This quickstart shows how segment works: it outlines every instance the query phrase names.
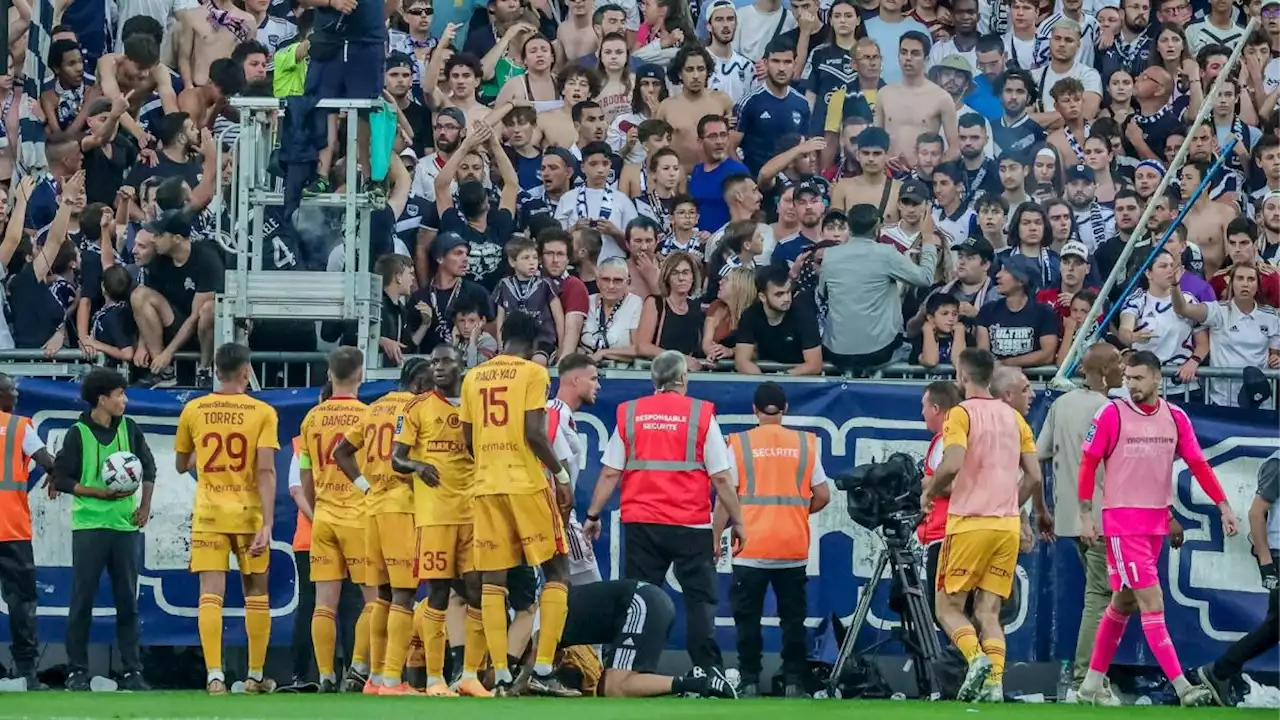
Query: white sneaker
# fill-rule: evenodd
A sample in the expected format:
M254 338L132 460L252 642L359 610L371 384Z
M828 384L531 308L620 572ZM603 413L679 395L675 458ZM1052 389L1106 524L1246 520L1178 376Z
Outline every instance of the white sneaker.
M1076 701L1078 704L1110 707L1117 707L1122 705L1121 701L1111 690L1108 684L1104 683L1095 690L1082 686L1076 694Z
M1065 696L1062 700L1062 703L1067 704L1075 704L1079 703L1077 690L1073 688L1069 688L1066 692Z
M992 669L992 665L988 657L984 654L979 654L969 663L967 672L958 691L957 700L964 702L976 702L982 694L985 682Z
M1182 706L1187 707L1206 706L1214 704L1214 698L1212 693L1207 687L1200 685L1194 685L1189 688L1186 693L1180 696L1180 702Z
M1002 681L989 681L984 684L982 693L979 698L979 702L988 703L1000 703L1004 702L1004 698L1003 685Z

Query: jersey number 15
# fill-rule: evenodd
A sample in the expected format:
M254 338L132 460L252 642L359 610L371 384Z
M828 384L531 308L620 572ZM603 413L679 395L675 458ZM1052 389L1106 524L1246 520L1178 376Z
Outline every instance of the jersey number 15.
M483 388L479 390L482 400L485 425L490 426L506 426L509 419L509 407L505 397L508 389L505 385L491 388Z

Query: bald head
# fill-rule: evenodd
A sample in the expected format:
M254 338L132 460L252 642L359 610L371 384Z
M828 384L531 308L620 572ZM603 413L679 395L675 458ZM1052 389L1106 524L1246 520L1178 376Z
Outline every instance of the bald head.
M1087 385L1091 388L1097 390L1103 390L1118 387L1122 381L1120 353L1116 347L1104 341L1100 341L1092 345L1085 351L1081 363L1081 368L1085 376Z

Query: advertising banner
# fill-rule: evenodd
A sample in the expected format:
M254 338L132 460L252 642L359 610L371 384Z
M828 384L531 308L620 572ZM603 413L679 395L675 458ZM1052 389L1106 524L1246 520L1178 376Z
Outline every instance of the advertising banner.
M1247 509L1254 495L1258 466L1280 446L1273 416L1189 406L1195 429L1243 525L1237 537L1225 538L1216 511L1181 462L1175 468L1175 510L1186 530L1186 543L1164 557L1168 627L1185 666L1208 661L1258 623L1265 614L1266 597L1249 547ZM173 438L181 408L197 394L192 391L131 390L128 412L144 429L159 469L145 541L139 597L144 645L197 645L198 582L187 570L195 478L174 470ZM931 439L920 416L922 384L780 379L789 397L786 425L817 434L826 475L833 476L899 451L922 457ZM1017 573L1019 606L1007 616L1009 656L1014 661L1046 661L1072 657L1082 604L1083 575L1073 540L1061 539L1021 557ZM852 614L883 544L877 536L850 522L843 493L833 488L831 505L811 518L812 546L808 568L810 628L834 615L846 622ZM34 523L41 641L60 643L65 634L71 583L71 498L48 499L39 487L42 475L32 477L30 499ZM274 643L288 643L297 595L291 543L297 511L287 491L288 451L280 453L269 583ZM578 412L577 426L591 448L576 491L577 506L586 507L600 470L599 460L620 404L652 391L646 373L609 371L595 405ZM77 384L24 378L17 411L30 418L53 452L82 410ZM726 435L755 425L750 401L758 380L725 374L695 376L689 394L713 403ZM258 396L278 409L281 447L287 449L305 414L317 401L317 389L263 391ZM620 577L622 552L615 497L596 551L604 577ZM889 582L881 583L860 642L867 644L889 637L898 619L887 607ZM94 610L93 641L113 641L114 611L105 577ZM722 648L733 648L733 622L727 598L731 570L722 565L717 623ZM243 643L242 602L237 582L228 583L226 643ZM1155 665L1136 624L1132 623L1117 662ZM769 599L765 611L766 647L777 649L777 621ZM365 385L360 396L368 402L391 388L388 382ZM1033 428L1043 416L1050 398L1041 396L1033 412ZM672 631L671 646L683 647L683 620ZM1274 651L1259 661L1260 667L1277 668ZM7 622L0 622L0 641L7 641ZM668 576L679 609L679 586Z

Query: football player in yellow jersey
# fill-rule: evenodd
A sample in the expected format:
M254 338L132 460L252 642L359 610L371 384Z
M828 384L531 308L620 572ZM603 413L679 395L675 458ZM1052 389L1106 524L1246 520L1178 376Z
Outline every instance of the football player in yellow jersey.
M366 553L365 584L376 597L369 627L371 670L364 692L368 694L394 695L417 694L416 690L401 681L402 670L413 635L413 611L417 582L414 571L415 558L414 501L411 475L397 472L392 463L392 452L398 424L406 406L415 396L431 388L430 364L422 358L411 358L403 364L398 387L370 404L360 431L347 433L334 451L334 459L353 484L368 483L370 489L366 497L365 549Z
M531 361L539 329L537 318L517 311L506 318L502 329L504 353L468 371L462 385L461 419L464 439L476 462L474 493L474 567L482 573L482 610L484 631L495 673L495 689L498 694L509 694L513 680L507 664L507 571L525 561L530 567L542 566L546 581L540 599L541 627L529 689L536 694L571 696L581 694L564 686L553 674L553 662L567 614L568 565L563 516L573 508L569 473L556 458L547 434L546 406L550 382L546 368ZM554 491L547 478L554 475Z
M426 648L427 695L452 696L444 678L446 614L452 589L467 600L467 610L462 676L457 686L457 694L480 697L492 695L476 677L486 651L479 590L480 577L472 568L473 533L472 490L474 483L474 462L466 448L458 408L462 374L462 359L458 349L450 345L437 345L431 355L435 391L417 397L406 408L397 434L393 458L396 468L417 477L414 493L415 518L418 529L418 579L427 585L427 600L418 607L416 626Z
M245 683L245 693L262 694L273 691L276 683L263 675L271 622L267 580L275 494L275 453L279 449L277 412L269 405L246 394L251 371L249 350L245 346L229 343L218 348L213 361L222 389L191 401L182 409L175 439L176 469L180 474L195 470L197 487L193 513L190 570L200 576L198 628L207 668L207 691L212 695L224 695L228 689L222 667L223 602L230 552L236 555L245 597L245 623L248 642L248 677Z
M299 455L304 492L313 509L311 579L315 583L316 597L312 621L312 636L322 692L337 692L334 670L334 654L336 639L336 612L344 579L348 577L357 585L363 585L366 560L365 533L365 496L370 486L361 476L353 483L336 463L333 452L347 433L362 433L367 408L356 396L363 377L363 354L356 348L341 347L330 353L328 375L333 388L332 396L309 411L301 425L302 444ZM346 691L360 692L368 679L370 640L369 628L377 593L366 586L364 590L365 605L356 626L355 647L344 683Z

